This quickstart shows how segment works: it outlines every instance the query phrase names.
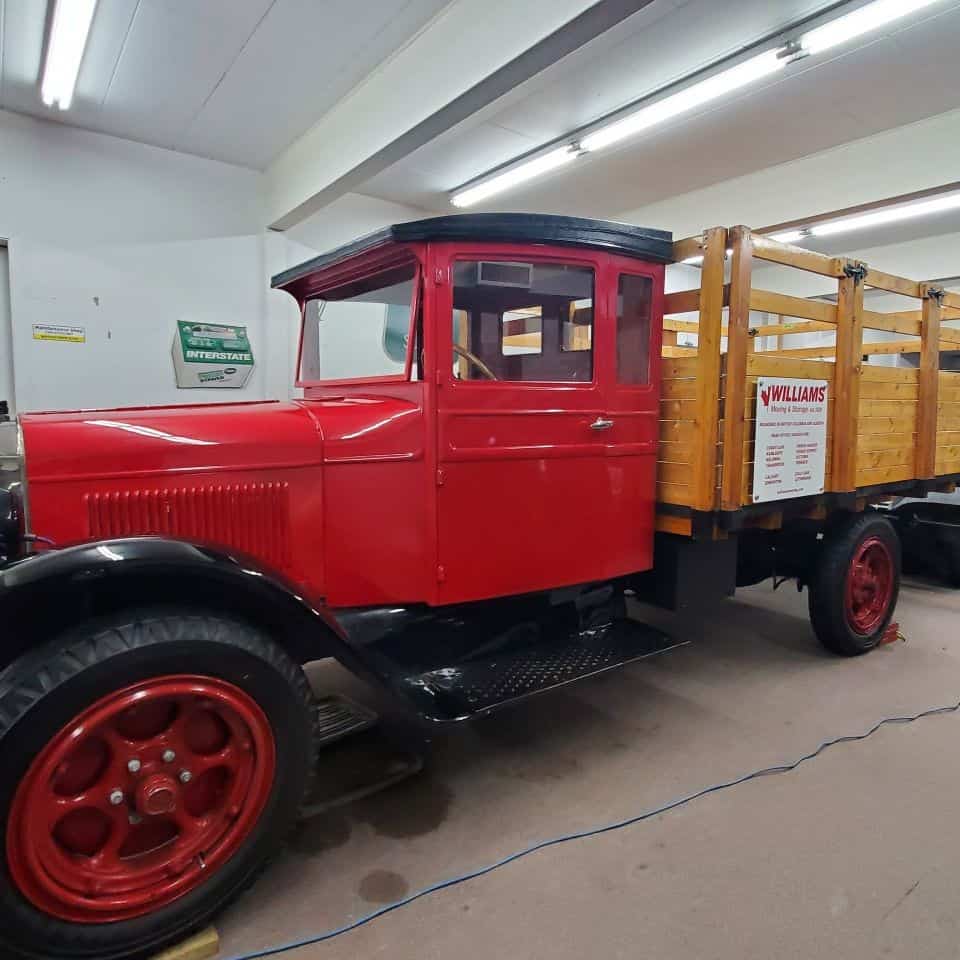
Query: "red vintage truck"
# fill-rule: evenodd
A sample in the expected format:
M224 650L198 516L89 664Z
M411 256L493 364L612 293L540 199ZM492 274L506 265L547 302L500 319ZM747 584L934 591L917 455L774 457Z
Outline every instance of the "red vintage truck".
M794 577L809 588L815 632L830 649L849 655L874 648L889 626L899 587L899 546L891 522L868 505L878 494L945 486L960 463L893 457L903 474L876 472L883 458L856 459L858 403L880 404L887 383L899 408L911 402L937 450L937 395L929 422L930 352L939 350L941 295L910 287L923 301L921 321L894 321L921 334L923 364L910 378L870 381L862 364L863 284L894 282L855 264L784 246L737 228L672 243L669 233L607 222L533 215L465 215L396 225L275 277L302 310L298 400L31 414L2 426L0 456L0 816L5 854L0 879L0 954L13 958L142 957L198 928L247 886L291 826L324 744L365 722L346 704L317 704L300 666L333 656L429 723L459 720L666 649L675 641L623 615L625 593L675 606L717 598L772 576ZM832 455L820 494L770 503L749 503L750 413L762 360L770 372L830 382ZM836 361L751 351L751 310L797 317L837 327ZM839 303L812 302L751 289L750 260L762 257L835 278ZM665 263L702 255L702 289L664 296ZM694 320L664 319L665 312L699 313L699 349L676 347L675 331ZM891 413L884 438L920 432Z

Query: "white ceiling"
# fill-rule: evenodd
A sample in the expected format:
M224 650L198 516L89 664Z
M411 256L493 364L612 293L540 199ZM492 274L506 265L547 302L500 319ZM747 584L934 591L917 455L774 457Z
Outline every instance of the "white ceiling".
M40 100L38 86L46 29L48 0L0 0L0 107L130 139L261 169L442 9L450 0L133 0L99 0L73 106L67 113L47 109Z
M678 119L612 151L583 158L552 177L499 196L482 209L513 209L614 217L656 201L815 152L960 106L960 85L957 81L957 39L960 35L960 2L939 2L928 11L860 44L790 66L785 74L695 116ZM526 83L497 104L463 122L369 181L362 189L365 193L430 209L449 211L448 191L506 161L536 147L827 6L822 0L729 0L657 0L651 6ZM958 171L944 171L944 182L958 178Z

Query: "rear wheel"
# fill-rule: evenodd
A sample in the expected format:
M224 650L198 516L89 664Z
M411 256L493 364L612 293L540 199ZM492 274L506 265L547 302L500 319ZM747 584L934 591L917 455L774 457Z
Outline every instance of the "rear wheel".
M809 612L814 631L825 647L841 655L852 656L867 652L877 646L893 615L900 587L901 563L899 538L889 520L873 512L855 516L828 534L823 543L816 567L809 586Z
M249 625L203 614L155 613L130 614L86 625L14 662L0 677L0 804L6 856L0 875L0 956L15 958L100 958L114 960L146 956L201 926L250 883L293 823L313 769L313 701L303 672L273 642Z

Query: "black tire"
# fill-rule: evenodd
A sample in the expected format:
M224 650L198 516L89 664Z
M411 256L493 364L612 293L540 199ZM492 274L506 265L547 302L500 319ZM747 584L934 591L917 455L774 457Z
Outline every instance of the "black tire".
M870 651L878 645L893 616L900 588L901 568L901 551L899 537L890 521L873 511L854 515L828 532L824 539L808 588L808 606L811 623L818 639L829 651L845 656L857 656ZM852 562L859 547L871 538L879 539L888 551L892 566L892 584L887 605L879 622L867 632L859 632L853 625L848 615L846 598L847 582Z
M253 699L269 720L276 746L276 772L263 811L234 854L200 886L151 914L117 922L88 924L67 922L44 913L21 895L4 856L0 873L0 956L7 960L130 960L148 956L193 934L251 884L268 859L285 840L308 789L315 759L314 732L316 714L313 697L301 668L263 633L247 624L212 615L170 610L132 611L82 625L19 658L0 674L0 819L5 839L11 807L20 780L51 738L99 699L139 682L168 675L189 673L225 680Z

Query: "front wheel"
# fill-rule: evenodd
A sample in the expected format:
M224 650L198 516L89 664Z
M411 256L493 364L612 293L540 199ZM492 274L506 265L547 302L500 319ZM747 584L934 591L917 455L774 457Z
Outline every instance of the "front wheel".
M841 655L853 656L865 653L877 646L891 620L898 599L901 571L900 540L889 520L875 513L869 512L853 516L825 537L809 586L809 614L816 636L826 648Z
M121 960L146 956L198 929L249 884L295 820L313 765L313 700L303 672L277 646L252 626L214 616L176 612L141 612L85 625L17 660L0 675L0 806L6 854L0 876L0 957Z

